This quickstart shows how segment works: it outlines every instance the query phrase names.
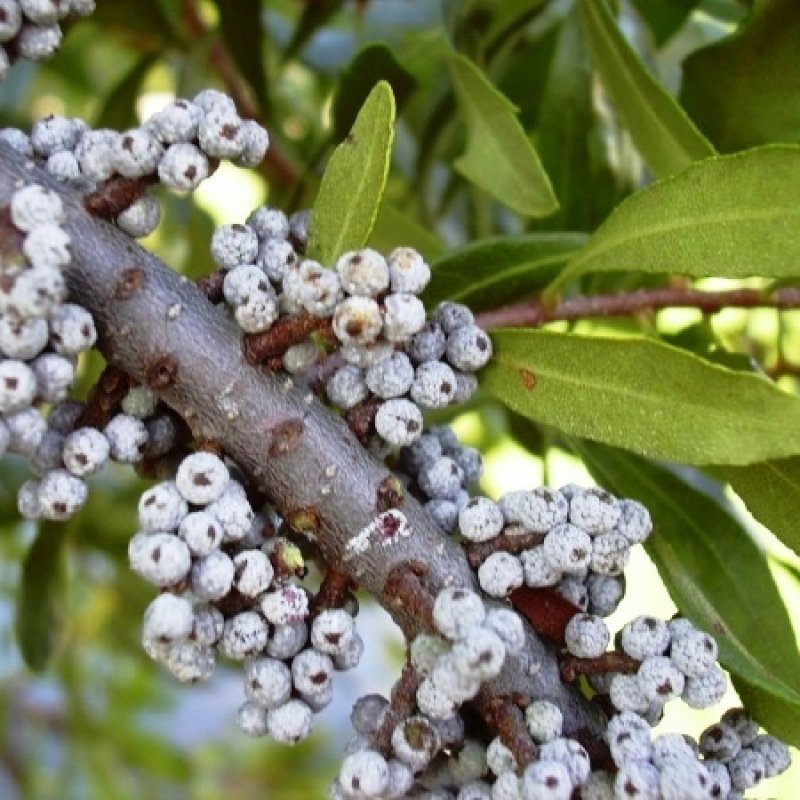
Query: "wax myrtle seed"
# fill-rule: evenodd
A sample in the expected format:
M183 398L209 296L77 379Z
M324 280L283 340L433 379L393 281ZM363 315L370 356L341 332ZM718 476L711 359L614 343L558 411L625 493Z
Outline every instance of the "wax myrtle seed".
M639 502L628 499L617 500L617 507L619 511L619 517L614 528L633 544L640 543L647 539L652 530L652 521L648 510Z
M158 173L160 181L171 188L181 191L189 191L196 188L209 174L209 162L205 154L193 144L180 142L169 146L158 164Z
M246 168L253 168L257 166L263 161L269 146L269 135L266 129L253 120L245 120L242 124L240 130L242 145L242 150L236 161L237 165Z
M421 489L428 497L454 500L462 489L463 471L453 459L447 456L443 456L430 463L425 465L421 470L418 476L418 482Z
M221 459L212 453L204 452L199 452L190 455L183 459L177 471L175 483L179 492L188 502L199 505L206 505L218 499L221 495L230 478L229 471Z
M477 326L471 325L458 328L448 335L446 350L447 359L452 366L463 372L475 372L484 366L492 356L493 349L491 341L487 334Z
M388 358L373 365L367 369L365 376L365 382L370 391L382 399L390 399L396 397L400 397L408 392L414 380L414 369L407 355L401 352L394 352ZM412 399L418 402L413 396L412 390Z
M721 700L728 688L727 679L724 672L715 665L698 677L687 677L682 695L684 702L692 708L707 708L716 704Z
M449 651L450 647L447 641L439 636L430 634L418 634L412 642L409 651L409 657L412 664L417 671L424 676L428 676L439 658Z
M582 528L592 535L611 531L620 519L621 513L617 500L609 493L593 486L576 493L570 500L570 510L569 514L570 522Z
M217 106L207 110L200 122L198 128L198 141L201 148L209 157L220 159L236 159L242 155L245 144L242 120L235 111Z
M629 761L647 761L651 758L652 748L650 727L646 721L637 714L630 712L623 712L611 718L607 727L606 736L611 754L615 763L619 768Z
M64 276L57 266L37 266L18 273L13 277L13 284L7 297L8 310L14 312L23 318L28 317L42 318L51 316L65 300L67 292ZM43 227L33 229L37 231L42 230Z
M510 770L517 770L518 765L513 753L503 742L498 735L491 741L487 747L486 754L487 765L492 772L497 775Z
M64 466L61 455L63 446L64 439L63 435L48 429L43 436L34 454L30 460L30 465L34 472L39 475L43 475L52 470L58 469Z
M557 571L573 573L581 571L589 565L592 554L592 541L586 532L570 523L564 523L556 526L549 531L545 538L542 546L546 557Z
M234 566L230 557L218 549L203 557L196 559L191 569L191 585L193 593L200 599L210 601L218 600L225 596L231 590L234 574Z
M456 711L456 703L441 689L435 683L429 676L421 682L416 693L416 699L420 712L434 720L450 718ZM396 750L395 754L402 757Z
M14 38L19 31L22 24L21 6L18 0L0 0L0 42L6 42Z
M430 269L420 254L411 247L399 247L392 251L387 259L392 291L419 295L428 283L431 275Z
M247 333L260 333L270 329L279 316L278 302L274 292L270 291L252 291L245 302L235 307L234 317L239 327Z
M152 390L145 386L137 386L130 388L122 401L122 410L125 413L143 420L152 415L155 411L159 401L158 397Z
M650 702L664 703L678 696L684 691L685 679L683 675L666 656L649 656L644 658L637 672L639 683L644 694Z
M145 612L142 634L144 638L160 640L164 642L171 642L186 638L191 634L193 626L193 615L191 603L187 600L169 593L164 593L155 598L149 605Z
M39 519L42 515L38 494L39 488L39 481L35 480L28 480L22 484L17 493L17 508L21 516L25 519Z
M522 800L521 787L521 782L515 771L505 771L498 775L492 787L492 800Z
M47 423L38 408L26 408L19 411L7 414L3 420L9 435L7 451L31 458L35 453L47 431Z
M199 605L194 607L194 616L191 636L198 644L208 646L216 644L222 636L225 620L222 614L217 608L212 605Z
M207 680L212 676L216 665L215 651L211 648L203 646L190 640L181 640L169 646L164 663L167 668L176 679L185 683L195 683Z
M386 296L383 302L383 335L389 342L405 342L422 329L426 320L426 315L424 305L416 296L406 293L394 293Z
M228 270L240 264L253 264L258 252L258 239L256 233L246 225L238 224L222 225L214 231L211 241L211 255L217 265L222 269Z
M436 361L427 361L417 366L410 389L410 393L412 400L422 407L432 409L445 407L452 402L456 387L456 380L452 369L444 363Z
M463 637L474 627L482 623L486 615L486 611L482 599L473 591L459 587L446 587L439 592L434 603L433 613L435 626L443 635L450 639L458 639Z
M492 630L478 625L469 630L466 635L454 644L452 651L453 664L458 672L465 677L483 682L497 676L502 667L505 657L506 650L502 639Z
M308 616L308 598L304 590L297 586L289 584L266 594L261 599L260 606L263 614L272 625L284 625L298 623Z
M423 363L429 361L439 361L446 351L446 336L440 325L434 321L429 321L415 334L406 342L406 352L415 363Z
M0 361L0 413L8 413L21 410L31 405L36 395L37 387L36 375L31 367L19 360L7 359Z
M532 532L546 533L557 525L566 521L568 512L568 503L560 492L544 487L540 487L532 491L512 491L502 496L498 502L507 523L515 523Z
M259 266L251 264L235 266L225 275L223 285L223 293L226 301L229 305L236 306L246 303L253 293L266 293L273 294L268 278Z
M408 795L414 783L414 776L412 770L404 763L396 759L392 759L387 762L388 772L388 782L385 795L388 800L400 800Z
M705 729L701 735L699 742L700 750L704 756L716 759L723 762L729 761L738 754L742 746L741 740L734 730L721 724L716 724Z
M468 307L464 305L450 302L441 302L435 312L435 320L442 328L445 334L449 334L461 327L472 325L474 322L474 316Z
M139 501L138 508L138 516L140 528L146 532L169 531L176 530L188 513L188 504L173 481L159 483L145 491Z
M297 263L297 254L289 241L277 238L269 238L260 243L256 259L256 263L261 267L274 285L281 285L285 278Z
M52 520L62 520L67 519L76 513L85 503L88 496L88 489L83 481L66 470L62 469L53 469L45 474L40 481L38 491L38 500L41 517Z
M237 723L242 730L249 736L258 737L266 735L268 730L267 719L267 709L259 703L249 700L241 705L237 713Z
M261 550L245 550L233 556L234 572L234 587L245 597L255 598L269 588L274 575L274 571L269 559Z
M289 700L288 702L268 712L267 722L269 734L277 741L284 744L295 744L308 736L311 730L313 719L312 711L307 704L299 700Z
M354 407L364 400L369 395L369 389L366 383L363 371L354 365L348 364L336 370L326 384L326 392L330 402L346 410Z
M240 660L261 652L266 645L268 637L268 627L261 615L254 611L245 611L226 620L220 644L220 651L229 658L236 660Z
M300 652L292 661L291 670L294 688L305 695L311 695L320 694L327 690L331 682L334 669L333 662L329 656L313 649L307 649Z
M730 798L736 800L730 796L731 786L730 775L726 765L717 760L707 758L702 762L708 772L710 780L708 793L711 798Z
M109 179L115 173L115 152L121 135L116 131L109 129L86 130L81 136L75 148L75 155L78 160L82 175L89 181L97 183Z
M48 321L41 319L22 318L12 314L0 315L0 353L9 359L31 360L41 353L48 343L49 331Z
M23 253L34 269L54 269L59 270L68 266L71 260L71 240L69 236L62 228L55 224L42 224L34 227L26 234L22 247Z
M262 206L253 210L247 218L247 225L255 231L260 239L265 240L273 239L284 240L288 238L289 232L289 223L288 218L282 210L266 206Z
M624 594L624 579L590 572L586 581L589 602L588 609L591 613L606 617L610 616L616 609Z
M374 750L364 750L347 756L343 762L338 779L347 796L354 798L378 798L383 796L388 786L389 778L388 766L383 756Z
M143 127L126 131L116 140L114 150L114 168L122 175L129 178L138 178L155 172L164 153L163 148L156 138Z
M333 315L333 331L342 344L366 344L375 341L380 333L383 326L383 316L377 302L371 298L361 297L348 297L338 304Z
M584 611L588 611L588 592L583 579L578 576L568 576L561 579L555 587L557 593L562 597L570 602L574 606Z
M581 613L573 616L565 628L565 644L570 653L580 658L597 658L605 652L610 639L608 628L602 618L591 614Z
M79 305L71 304L64 304L54 312L50 319L50 341L55 351L62 355L77 355L93 346L98 336L90 313Z
M502 531L504 524L503 514L499 506L488 498L482 497L471 498L459 513L458 520L458 526L461 533L468 541L480 542L487 541L499 535Z
M363 734L372 734L377 730L383 718L384 713L389 706L389 701L380 694L367 694L356 700L350 715L350 721L356 731Z
M658 770L651 764L643 760L629 760L620 766L615 779L615 798L621 798L635 800L657 800L661 799L660 784L660 775Z
M614 533L596 535L592 541L592 549L589 565L592 571L597 573L616 577L622 574L630 556L630 545L627 539L620 534Z
M62 39L62 31L58 24L43 25L27 24L22 26L15 41L16 49L21 57L34 61L47 59L57 51Z
M542 759L531 764L525 769L522 778L522 791L523 797L533 800L569 800L572 793L572 785L567 767L558 761Z
M106 463L110 454L110 447L107 439L101 432L93 428L82 428L67 435L64 440L62 454L64 465L74 476L83 477L97 473Z
M620 641L622 648L629 656L640 661L650 656L659 656L665 652L670 643L670 632L666 623L652 616L642 615L627 623L621 630Z
M550 560L546 555L543 547L539 546L522 552L520 556L525 584L530 587L535 588L555 585L559 580L562 574L552 564Z
M27 19L34 23L42 25L49 25L58 21L59 17L63 15L59 9L60 3L55 0L18 0L23 13Z
M490 555L481 565L478 570L478 581L483 591L491 597L504 598L523 584L523 568L518 558L510 553L498 552Z
M389 444L395 446L402 446L411 444L421 434L423 425L422 414L416 405L409 401L402 398L395 398L387 401L381 405L376 414L375 421L375 427L379 436Z
M382 341L375 341L364 344L347 344L342 346L340 350L341 355L347 363L366 369L375 364L389 357L394 350L394 348L390 343Z
M311 627L311 641L315 648L321 652L334 656L342 654L348 647L355 634L354 620L344 609L327 609L320 612L314 620Z
M233 113L236 109L235 103L231 97L225 93L221 91L213 89L206 89L199 92L193 99L193 103L200 108L204 114L217 110L227 111Z
M388 288L390 279L389 268L383 256L375 250L367 248L362 250L345 252L337 261L336 268L340 278L343 290L351 296L375 297Z
M146 123L146 128L164 144L171 145L191 142L196 136L199 123L202 116L202 109L191 101L184 99L178 99L171 102L150 117Z
M308 640L308 630L306 624L302 621L294 623L274 625L266 650L267 654L273 658L280 659L287 659L292 657L302 649Z
M718 654L718 646L713 637L702 631L693 630L674 639L670 648L670 657L675 665L688 677L699 677L715 666Z
M81 135L86 129L85 123L81 123L77 120L57 115L50 115L35 122L31 131L31 142L38 156L49 156L59 151L68 151L74 149ZM54 22L56 18L45 20L32 20L38 22Z
M727 765L733 787L740 790L746 790L755 786L766 776L767 765L763 756L758 752L745 746Z
M755 739L759 731L758 723L742 708L732 708L725 712L720 719L720 724L730 728L734 730L738 736L743 746L749 746Z
M754 739L748 747L758 753L765 759L765 777L770 778L782 773L791 765L791 754L788 746L773 736L766 734L761 734Z
M333 314L342 298L342 291L338 275L334 271L323 268L318 262L310 260L304 260L292 274L295 278L294 285L298 301L307 312L315 316L324 318L329 317ZM288 292L288 284L284 287Z
M170 533L147 533L138 533L130 540L128 549L129 563L132 570L150 583L158 587L167 587L176 585L186 577L191 565L191 557L185 543Z
M44 165L45 170L59 182L79 188L86 186L87 182L81 172L80 165L77 158L73 152L65 151L59 151L49 156Z
M56 193L36 184L31 184L15 192L11 198L10 207L11 218L15 227L21 231L27 232L40 225L58 223L64 221L64 213L62 201Z

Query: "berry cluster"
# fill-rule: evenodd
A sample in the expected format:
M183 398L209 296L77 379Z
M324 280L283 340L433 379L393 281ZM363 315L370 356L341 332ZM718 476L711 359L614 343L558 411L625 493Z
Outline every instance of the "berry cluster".
M274 531L281 522L269 506L256 515L241 484L232 477L223 459L208 452L196 452L182 459L173 481L161 482L144 492L139 504L139 531L129 542L129 558L131 569L162 591L145 612L142 639L144 650L182 682L205 681L213 674L218 653L231 661L244 662L246 700L237 714L240 727L251 736L271 735L277 741L293 745L311 732L313 714L328 705L333 695L333 673L356 666L364 647L350 613L342 608L323 609L311 617L308 592L291 578L297 573L297 549Z
M13 60L21 58L37 61L46 59L53 55L61 44L62 32L59 22L69 16L89 16L95 9L95 0L0 0L0 80L5 76Z
M151 183L159 183L178 191L191 191L215 171L220 159L228 159L243 167L254 167L263 159L269 144L268 132L255 121L241 119L230 96L215 90L203 90L191 100L177 98L152 116L141 126L121 133L111 129L92 130L82 119L51 115L35 123L30 136L14 127L0 130L0 139L41 165L59 181L87 193L100 189L114 179L128 179L130 196L113 212L117 225L133 237L142 237L151 233L159 224L161 213L158 200L144 191ZM118 201L108 199L110 206Z

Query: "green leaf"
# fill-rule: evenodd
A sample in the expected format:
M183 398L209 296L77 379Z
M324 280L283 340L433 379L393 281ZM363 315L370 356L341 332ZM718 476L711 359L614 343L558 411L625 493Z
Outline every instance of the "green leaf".
M775 534L784 544L800 555L800 529L797 524L797 513L800 508L800 457L780 460L767 461L742 467L726 467L721 472L745 504L752 515Z
M669 39L684 25L692 11L698 4L700 0L633 0L633 4L652 32L656 43L660 47Z
M800 664L792 624L776 586L766 558L737 520L722 505L668 470L624 452L583 442L573 444L595 479L614 494L639 500L650 510L655 530L644 544L678 609L718 640L721 663L745 683L757 687L760 696L771 701L752 709L761 723L796 744L800 743Z
M266 40L262 24L262 0L238 0L234 3L223 0L214 0L220 16L220 33L228 52L235 63L239 71L253 91L262 112L266 112L270 107L265 60L263 53L263 47Z
M42 522L23 564L18 603L18 612L16 630L22 656L29 668L35 671L42 671L46 667L57 641L62 619L62 611L65 601L63 586L63 552L68 533L67 527L64 523Z
M434 233L407 214L398 209L384 197L380 207L376 221L369 240L369 245L381 252L388 252L399 246L411 246L420 252L427 261L440 257L443 251L443 245Z
M157 55L149 53L139 58L132 67L113 88L106 97L94 124L94 128L112 128L116 130L125 130L138 125L136 102L141 93L142 84L149 71L157 59Z
M711 364L688 352L649 339L619 339L519 329L494 331L495 355L481 373L481 385L515 411L566 432L647 455L692 464L743 464L797 453L800 448L800 399L783 391L764 378Z
M476 312L532 295L550 282L569 259L585 242L587 237L578 233L539 233L514 237L508 236L485 239L451 252L432 264L432 278L424 294L425 303L431 308L444 299L467 304Z
M286 61L299 54L318 29L325 25L344 5L344 0L317 0L304 4L303 11L290 41L285 50L283 56Z
M311 233L308 251L309 257L330 265L344 252L362 247L368 239L374 224L385 187L390 163L394 133L395 106L391 86L382 80L373 88L359 113L349 134L333 153L322 179L318 194L313 207Z
M771 277L795 277L800 256L800 146L769 146L729 156L715 157L691 166L681 174L654 184L622 202L558 278L551 291L589 272L639 271L658 273L681 273L693 276L745 277L756 275Z
M384 80L390 84L395 99L398 115L416 86L416 80L397 60L391 50L383 43L369 45L358 53L340 79L333 106L333 133L334 141L341 141L350 129L360 109L377 80Z
M582 18L595 63L625 126L630 133L636 147L656 177L665 177L680 171L695 161L713 155L714 149L693 124L671 95L647 70L642 62L620 31L604 0L581 0Z
M447 60L456 95L466 123L467 135L467 150L456 160L455 165L460 174L510 208L525 216L542 217L552 213L559 207L551 186L536 152L517 119L514 107L501 93L496 90L476 66L463 56L451 54Z
M695 52L684 62L681 100L698 125L722 152L729 152L771 142L797 142L800 138L800 104L796 101L800 90L800 71L797 67L797 58L800 51L800 5L794 0L758 0L753 6L751 15L737 32L721 41Z

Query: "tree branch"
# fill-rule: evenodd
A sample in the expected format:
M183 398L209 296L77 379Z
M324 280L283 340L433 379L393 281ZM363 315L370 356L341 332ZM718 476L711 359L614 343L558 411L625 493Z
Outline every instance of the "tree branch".
M532 300L487 311L475 316L477 324L484 328L517 327L538 327L554 321L573 321L593 317L631 316L643 312L651 312L670 307L696 308L706 313L716 313L727 308L749 308L764 307L778 309L800 309L800 288L788 287L768 292L752 289L741 289L713 292L681 287L663 287L626 293L570 297L550 307L539 300Z
M66 273L71 298L92 312L98 332L98 345L109 364L149 387L188 424L195 439L217 441L286 520L314 540L325 560L371 593L401 627L408 641L424 629L424 622L396 603L387 590L387 579L398 564L420 562L427 567L418 582L432 599L444 586L476 587L475 576L461 547L442 533L421 505L411 495L396 499L412 533L392 541L377 541L362 551L348 551L348 543L374 521L385 500L385 480L393 474L359 444L343 420L324 406L306 389L292 385L285 377L248 364L243 351L241 333L222 310L210 303L195 284L181 277L115 227L86 213L79 194L54 182L49 175L0 142L0 205L6 206L20 185L35 181L58 192L64 200L66 219L64 227L72 238L73 261ZM474 702L484 708L496 697L513 695L551 699L563 710L566 734L584 731L599 738L605 720L577 691L561 683L556 653L528 628L524 651L508 658L500 676L485 686Z

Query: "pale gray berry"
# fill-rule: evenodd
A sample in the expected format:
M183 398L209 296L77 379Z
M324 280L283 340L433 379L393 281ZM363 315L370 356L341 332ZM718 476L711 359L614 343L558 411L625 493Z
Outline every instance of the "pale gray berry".
M364 750L348 755L343 761L338 780L347 797L357 800L366 800L383 797L388 786L389 780L389 772L387 762L381 754L373 750Z
M488 362L492 355L493 349L489 336L481 329L474 325L459 328L448 335L446 353L449 363L457 369L464 372L474 372L482 368Z
M615 527L621 516L621 512L617 500L610 493L595 487L591 487L578 492L570 499L569 521L593 535L610 531Z
M44 165L45 170L59 182L79 188L84 186L88 183L81 172L80 164L74 153L69 151L58 151L49 156Z
M429 675L438 659L450 650L450 644L441 637L437 635L423 633L416 636L412 642L409 651L409 658L415 669L423 676Z
M514 653L520 652L525 644L525 633L522 621L517 613L507 608L489 608L482 626L495 632L503 642L507 652Z
M286 703L290 699L292 688L292 675L289 667L281 661L271 658L262 657L248 663L246 670L245 689L248 698L266 709L273 709Z
M418 476L418 482L421 489L428 497L455 500L462 488L463 480L463 471L453 459L447 456L443 456L423 466Z
M193 103L200 108L203 113L209 113L216 110L235 112L236 108L234 101L229 95L221 91L213 89L206 89L199 92L193 99Z
M54 312L50 319L50 341L55 351L62 355L77 355L93 346L97 340L97 335L92 316L87 310L77 304L64 304Z
M693 630L672 640L670 651L670 657L675 665L688 677L700 677L717 664L718 646L713 637L703 631Z
M406 394L414 381L414 369L407 355L401 352L394 352L388 358L369 367L365 375L365 382L370 391L382 399L389 399Z
M326 693L331 683L334 670L334 666L331 657L314 649L305 649L295 656L292 662L291 669L294 688L305 696L311 697Z
M526 725L533 739L538 743L543 743L555 740L561 736L563 725L563 715L558 706L551 702L544 700L536 700L531 702L525 710Z
M194 619L191 603L185 599L169 593L163 593L156 597L149 605L145 612L142 634L143 638L162 641L168 643L187 638L192 632Z
M474 627L482 623L486 615L486 610L480 596L469 589L458 587L446 587L439 592L434 603L433 614L435 627L445 636L450 639L458 639L463 637Z
M716 724L705 729L700 736L699 747L704 756L724 762L729 761L738 754L742 746L741 741L735 730L722 724Z
M260 607L267 620L273 625L286 625L293 624L303 621L308 615L309 610L307 594L302 588L294 585L289 584L264 595L260 602Z
M194 557L203 557L208 555L219 547L223 540L223 529L216 517L206 511L199 511L186 514L179 523L178 534L186 543L190 551Z
M162 588L176 585L186 577L191 565L191 558L187 546L177 537L168 533L143 533L138 533L130 540L128 549L129 563L132 570L153 585Z
M14 150L22 155L31 158L33 155L33 147L29 136L24 132L16 128L10 127L0 128L0 140L6 143ZM3 37L7 34L8 28L9 13L6 8L11 5L18 10L18 5L16 0L0 0L0 9L6 12L6 20L0 20L0 42L7 41Z
M362 250L345 252L338 260L336 266L341 282L342 289L348 294L353 296L376 297L388 288L390 279L389 268L383 256L373 249L367 248Z
M275 239L280 240L287 240L289 233L289 222L287 216L281 209L262 206L253 210L247 219L247 225L255 231L260 239L265 240Z
M718 666L713 666L699 677L687 677L682 694L683 701L692 708L707 708L713 706L721 700L728 688L728 682L725 674Z
M97 183L107 180L115 174L115 153L121 135L116 131L109 129L99 129L97 130L88 130L83 133L75 148L75 155L78 160L82 174L87 180Z
M428 361L418 365L414 373L414 378L410 388L411 399L423 408L436 409L445 407L453 401L456 388L456 377L451 368L442 362L436 361Z
M480 542L487 541L494 538L500 534L504 526L504 519L500 507L493 501L485 497L475 497L470 499L458 514L458 526L462 536L469 541Z
M53 469L45 474L40 481L38 491L38 498L40 513L45 519L56 520L65 520L75 514L86 502L88 495L88 489L83 481L66 470L62 469Z
M159 180L168 187L181 191L189 191L195 189L209 174L209 162L205 154L193 144L181 142L169 146L158 164L158 170Z
M391 252L387 260L389 269L392 291L418 295L422 292L428 283L431 275L430 268L419 253L411 247L399 247Z
M461 327L472 325L474 322L474 316L468 307L464 305L450 302L441 302L435 312L435 320L442 328L445 334L449 334Z
M556 591L559 595L567 600L574 606L583 611L588 611L588 591L584 581L580 574L574 575L570 575L563 577L555 587Z
M116 219L116 223L125 233L134 238L142 238L148 236L158 227L161 217L161 207L157 200L149 195L144 195L136 200L120 213Z
M321 652L334 656L342 654L347 649L355 635L355 624L352 616L343 609L325 609L318 614L312 623L310 636L313 646Z
M22 252L34 269L64 269L71 262L71 240L69 236L58 224L42 224L34 227L26 235L22 245Z
M110 454L110 446L105 436L99 431L93 428L81 428L67 435L63 444L62 455L64 466L73 474L79 477L83 477L97 473L106 463Z
M313 713L307 704L299 700L289 700L288 702L268 712L267 722L269 734L277 741L284 744L295 744L308 736L311 731L313 720Z
M498 735L487 745L486 755L487 765L492 772L498 776L504 772L518 769L517 761L513 753L503 742Z
M562 574L552 565L550 560L546 555L543 547L539 546L522 552L519 557L522 565L525 584L531 588L550 586L557 584Z
M237 306L246 302L254 292L273 294L268 278L259 266L250 264L235 266L226 274L223 283L223 294L227 303L233 306Z
M429 361L439 361L446 351L446 336L440 325L434 321L428 321L421 330L412 336L406 344L406 351L411 359L416 363L421 363Z
M127 178L137 178L154 173L164 152L163 148L156 138L144 128L136 128L125 132L115 141L114 156L114 166L117 172Z
M36 121L33 125L31 132L31 142L37 155L46 157L60 151L69 151L75 148L80 137L86 129L86 125L78 120L51 114L44 118ZM32 20L36 22L54 22L55 18L47 20Z
M502 552L492 553L480 566L477 575L482 590L491 597L504 598L523 584L523 568L518 558L510 553Z
M49 25L57 22L64 12L60 7L61 3L56 0L18 0L23 13L27 19L34 23L42 25Z
M262 704L249 700L241 705L237 713L237 723L244 733L253 737L259 737L264 736L268 733L267 714L267 710Z
M609 690L609 695L612 703L616 709L622 712L631 712L639 714L645 714L651 702L644 693L637 675L616 674L612 677Z
M236 112L228 108L216 107L206 111L198 127L198 139L199 145L205 153L213 158L222 159L238 159L244 151L245 141L243 126L243 122Z
M27 232L40 225L51 224L63 222L64 218L63 204L57 193L36 184L31 184L16 191L11 198L10 207L11 218L15 227L21 231Z
M211 245L211 255L215 262L221 269L228 270L241 264L253 264L258 253L258 238L255 232L246 225L238 224L230 224L218 227L212 236Z
M138 516L140 528L145 532L172 531L176 530L188 513L188 504L179 491L174 482L169 481L157 484L145 491L139 501L138 508Z
M623 499L616 502L619 513L619 518L616 523L616 531L620 533L633 544L640 543L647 539L652 530L652 522L649 512L642 504L630 499Z
M289 241L277 238L270 238L263 241L259 246L256 262L265 272L274 285L280 286L289 272L294 269L297 262L297 254Z
M118 414L106 425L103 432L109 444L111 457L116 461L122 463L135 463L142 458L142 450L147 440L147 431L142 421L129 415L123 414Z
M363 297L349 297L338 304L333 315L333 331L342 344L366 344L375 341L380 333L383 326L383 316L380 308L374 299Z
M670 632L666 623L652 616L642 615L628 622L622 629L620 635L620 643L624 651L633 658L640 661L650 656L660 656L666 651L670 643Z
M43 60L50 57L58 50L63 36L60 26L55 22L54 24L44 25L27 24L22 26L15 41L16 47L20 56L35 61Z
M268 589L274 576L274 570L268 557L261 550L245 550L233 556L234 572L234 587L245 597L254 598Z
M0 0L0 42L4 43L14 38L20 30L22 23L22 15L19 0Z
M41 353L47 344L49 336L49 329L48 322L43 319L22 318L12 314L0 315L0 353L9 359L31 360Z
M527 531L545 533L559 524L566 522L568 511L568 504L566 499L559 491L550 489L546 487L538 487L532 491L521 490L509 492L502 496L498 502L507 523L512 523L520 525Z
M569 523L564 523L556 526L548 532L542 545L545 557L549 560L555 570L561 572L576 573L588 567L592 556L592 540L584 530Z
M274 625L266 650L267 654L276 659L288 659L292 657L302 649L308 640L308 630L306 625L302 620L294 623Z
M345 410L352 408L364 400L369 395L369 389L365 380L364 374L360 368L350 364L346 364L335 371L326 384L326 391L329 401Z
M650 702L656 702L662 704L681 695L686 684L684 676L674 665L667 656L648 656L642 662L637 672L638 680L644 694Z
M212 605L199 605L194 607L194 616L192 630L192 638L201 645L210 646L216 644L222 636L225 620L222 614L217 608Z
M745 746L727 765L733 787L740 790L746 790L755 786L763 780L766 775L767 766L764 757L758 752Z
M731 708L725 712L720 720L720 724L730 728L736 732L743 746L749 746L755 739L759 732L759 727L757 722L751 717L749 713L742 708Z
M375 427L379 436L389 444L395 446L404 446L410 444L421 435L423 424L422 415L418 407L411 402L402 398L395 398L387 401L381 405L376 414L375 421Z
M18 360L6 359L0 361L0 412L5 414L21 410L30 406L35 398L37 390L37 383L35 371L28 365Z
M597 658L605 652L610 639L609 631L602 617L584 613L573 615L565 629L565 643L568 651L573 655L580 658Z
M355 703L351 711L350 720L353 727L358 733L371 734L377 730L383 718L383 714L389 706L389 701L383 696L379 694L367 694L359 698Z
M122 401L122 412L143 420L152 415L155 411L159 401L158 396L146 386L136 386L129 389Z
M199 123L202 117L202 109L194 103L185 99L176 99L168 104L149 118L146 123L147 129L164 144L168 145L191 142L196 136Z
M630 544L625 537L617 533L608 533L595 536L592 542L591 558L589 563L590 569L599 574L613 576L618 576L622 574L630 556Z
M544 759L531 763L525 770L522 777L522 796L528 800L569 800L572 794L572 784L567 767L558 761Z
M465 635L454 644L452 651L453 664L458 672L464 677L484 682L497 676L502 668L506 652L503 640L491 629L481 626L477 626L470 629Z
M39 481L35 480L28 480L22 484L17 493L17 508L21 516L25 519L33 520L41 518L41 510L38 497Z
M29 317L43 318L51 316L66 298L67 292L65 279L60 269L55 266L37 266L21 271L9 279L11 287L7 297L7 308L24 318ZM38 231L47 226L41 226L33 231Z
M616 765L621 768L625 763L632 761L648 761L652 753L651 730L649 724L637 714L630 712L623 712L611 718L607 727L606 736L612 757Z
M761 734L754 739L748 747L763 756L765 763L765 777L770 778L782 773L791 766L791 753L787 745L775 737L767 734Z
M261 615L254 611L245 611L228 619L225 623L222 637L219 644L220 650L227 657L235 660L239 660L258 654L265 648L268 637L268 627Z
M383 335L389 342L405 342L422 329L426 320L426 315L424 305L416 296L406 293L394 293L386 296L383 302Z
M208 452L199 452L190 455L183 459L177 471L175 483L179 492L188 502L198 505L206 505L218 499L222 494L230 478L229 472L223 461L218 456Z
M615 798L631 798L631 800L662 800L660 788L660 773L652 764L643 760L628 760L620 766L615 779Z
M7 451L31 458L35 453L47 431L47 424L39 408L26 408L6 415L4 420L9 436Z
M616 609L624 594L624 578L590 573L586 580L589 602L588 609L591 613L606 617L610 616Z
M194 594L201 600L213 601L218 600L227 595L231 588L234 575L234 567L231 558L220 550L215 550L206 556L196 559L191 569L191 587Z

